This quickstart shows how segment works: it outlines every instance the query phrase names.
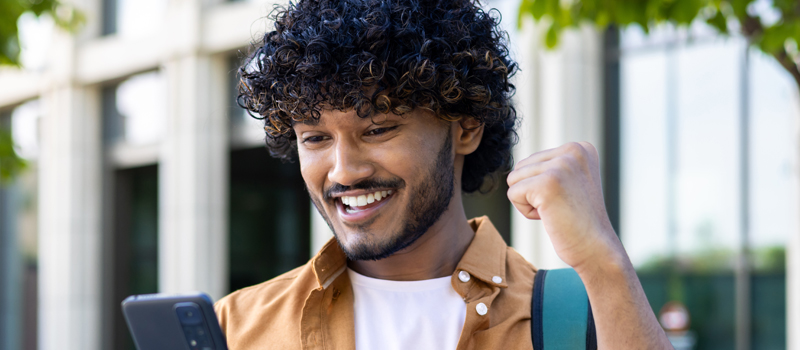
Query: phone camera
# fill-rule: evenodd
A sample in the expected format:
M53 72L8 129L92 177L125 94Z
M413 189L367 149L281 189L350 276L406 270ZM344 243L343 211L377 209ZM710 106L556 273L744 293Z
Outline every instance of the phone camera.
M201 311L197 305L193 303L182 303L176 305L175 310L181 325L183 329L186 340L191 350L213 350L212 342L208 334L207 325L206 325Z
M202 317L199 308L191 305L185 306L180 306L176 308L176 309L180 323L185 326L188 325L198 325L202 323Z

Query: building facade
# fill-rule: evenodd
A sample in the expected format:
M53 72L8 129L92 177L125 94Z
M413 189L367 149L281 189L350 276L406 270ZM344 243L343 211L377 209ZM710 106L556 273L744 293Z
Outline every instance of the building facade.
M233 290L265 280L306 262L332 235L309 201L296 164L285 164L270 158L263 146L262 127L235 105L236 68L254 40L271 25L266 18L275 4L268 1L177 0L73 0L73 4L87 15L87 25L74 35L50 28L42 58L24 70L0 69L0 115L14 124L20 154L29 160L28 171L0 192L0 265L0 349L123 349L132 346L118 305L127 294L204 291L216 300ZM515 30L516 1L491 1L486 6L497 7L510 34L512 52L522 69L516 77L518 111L523 118L515 159L568 142L585 140L597 145L603 159L604 186L611 219L630 251L646 228L628 218L643 215L625 208L637 207L642 199L623 195L641 188L626 185L625 174L636 177L636 158L625 154L627 135L640 133L625 117L636 115L630 89L638 81L624 79L639 56L615 32L601 33L588 27L566 33L557 51L542 49L542 25L526 21L520 31ZM545 269L566 266L557 257L541 224L521 217L508 203L502 186L491 194L465 197L468 215L488 214L509 243L534 264ZM800 339L787 330L800 327L800 243L796 152L788 166L794 192L786 227L776 229L783 238L785 298L782 345L800 350ZM723 234L736 234L739 225L720 229ZM796 124L791 134L796 149L799 131ZM651 290L665 289L654 276ZM647 256L670 254L666 246ZM754 332L734 327L735 334ZM788 112L800 120L797 109Z

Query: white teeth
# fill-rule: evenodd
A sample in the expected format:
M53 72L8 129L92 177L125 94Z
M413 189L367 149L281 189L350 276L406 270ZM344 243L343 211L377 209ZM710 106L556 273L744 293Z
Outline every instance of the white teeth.
M366 195L354 196L345 196L341 197L341 200L344 205L351 207L361 207L375 202L384 199L393 192L389 190L387 191L378 191Z

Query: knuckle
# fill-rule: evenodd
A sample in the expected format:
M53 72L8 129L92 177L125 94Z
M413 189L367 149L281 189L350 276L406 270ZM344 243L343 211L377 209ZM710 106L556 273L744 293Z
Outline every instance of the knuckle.
M569 142L564 145L565 150L569 153L573 154L578 153L582 151L582 147L579 143L575 142Z
M590 153L596 153L597 151L596 147L590 142L586 141L584 141L580 142L580 144L584 149Z
M517 177L515 173L515 172L512 171L506 178L506 182L509 187L509 191L517 181Z
M591 143L587 141L583 141L585 142L581 142L581 144L586 152L587 156L593 159L599 159L599 152L597 148Z
M564 170L568 171L572 168L574 164L574 160L572 157L568 156L561 156L553 159L552 161L554 165L555 169L557 169L561 171L565 171Z
M583 161L586 157L587 153L583 146L579 143L575 142L571 142L565 145L565 153L573 157L578 160Z
M548 170L542 174L542 182L546 189L551 190L557 188L561 186L561 176L559 172L552 170Z

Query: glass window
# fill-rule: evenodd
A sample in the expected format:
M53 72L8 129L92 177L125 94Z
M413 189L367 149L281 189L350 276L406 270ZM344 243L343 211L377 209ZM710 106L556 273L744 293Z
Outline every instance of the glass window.
M39 123L41 115L41 104L39 100L34 100L21 105L15 109L11 116L11 128L15 146L15 150L20 157L31 160L37 159L39 150Z
M243 60L237 55L233 55L229 60L229 88L232 93L229 106L230 141L233 148L250 147L264 145L265 139L264 122L251 116L246 110L238 106L237 100L238 92L238 70Z
M265 281L306 263L310 257L310 200L304 186L298 163L285 163L270 157L264 146L256 148L232 151L230 161L230 197L229 228L230 290L232 291Z
M104 150L112 157L106 157L111 163L106 169L103 186L104 200L109 204L104 210L106 233L106 280L107 306L109 340L114 349L135 349L119 306L120 302L128 295L154 293L158 292L158 175L157 152L152 159L129 161L130 154L116 151L134 148L150 149L144 146L157 144L163 137L166 115L166 95L164 78L157 70L132 76L115 85L101 88L101 106L103 118Z
M686 304L691 316L691 329L696 336L696 348L711 349L735 347L735 264L742 228L740 211L741 187L740 118L743 74L748 74L749 126L749 240L747 244L751 252L752 348L785 348L785 246L797 209L794 204L796 189L792 188L792 171L797 157L792 124L800 112L796 103L798 91L792 80L773 59L750 49L748 66L744 66L745 42L741 37L716 37L706 26L698 25L688 30L661 29L646 37L637 27L622 31L620 63L621 149L621 238L636 268L652 306L657 314L666 302L676 300Z
M230 291L263 282L307 262L310 257L310 201L297 163L285 163L271 157L265 148L263 122L252 117L236 104L237 72L241 60L236 56L229 59L229 86L230 92L229 117L231 148L230 158L229 217L229 285Z
M34 349L37 345L37 318L38 226L38 170L36 161L38 153L38 121L41 114L41 107L37 99L0 114L0 129L13 135L15 152L26 161L26 166L10 183L0 184L0 349Z
M122 143L129 145L145 145L158 143L163 136L167 111L166 88L166 82L159 70L135 75L114 86L110 86L103 89L102 96L104 123L104 131L106 142L110 145Z
M165 21L165 17L169 1L161 0L103 0L103 12L102 35L116 34L124 37L139 38L154 35L161 29Z
M120 302L129 295L153 293L158 292L158 168L156 164L155 165L118 170L114 172L113 247L113 283L114 341L114 349L135 349L119 306Z

